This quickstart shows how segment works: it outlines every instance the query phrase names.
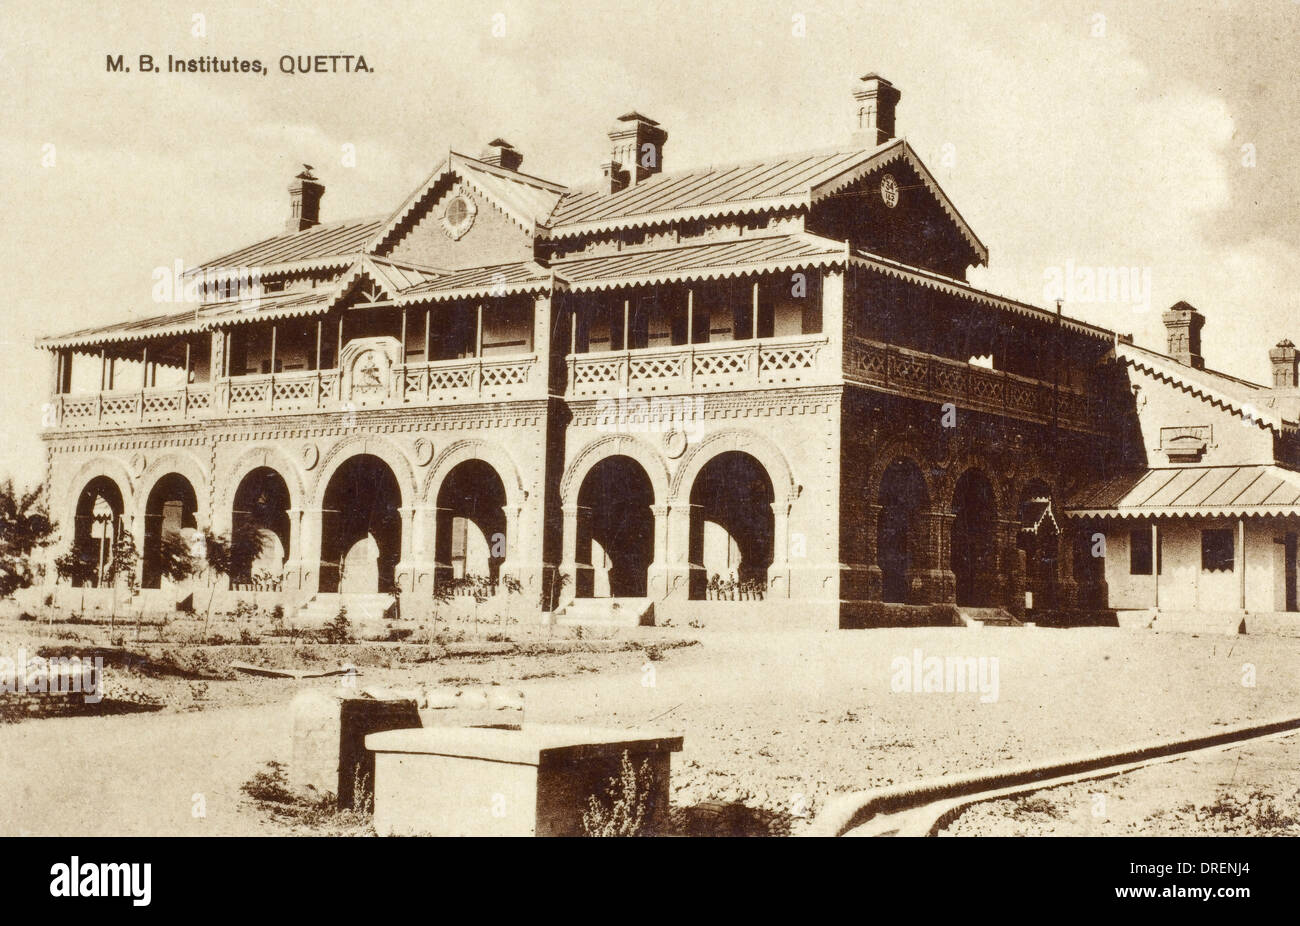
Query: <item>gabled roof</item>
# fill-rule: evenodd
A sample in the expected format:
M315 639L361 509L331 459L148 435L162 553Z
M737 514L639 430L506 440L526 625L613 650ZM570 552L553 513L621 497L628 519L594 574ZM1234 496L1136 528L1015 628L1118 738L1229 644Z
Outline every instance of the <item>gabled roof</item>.
M1275 465L1257 464L1233 466L1195 466L1147 469L1116 477L1087 487L1070 500L1066 512L1072 517L1213 516L1300 515L1300 474Z
M557 278L566 282L572 291L598 290L675 281L724 278L759 272L776 271L843 261L848 257L844 245L824 238L800 233L736 239L728 241L569 259L551 263Z
M326 268L351 264L358 252L373 238L383 219L372 217L314 226L305 230L277 235L204 262L189 270L187 274L228 271L244 268L264 268L272 266L285 270Z
M378 254L390 243L394 234L418 207L424 204L436 190L454 175L481 195L493 202L527 234L534 235L538 226L546 221L559 201L566 188L559 184L526 174L486 163L452 151L448 156L419 188L406 199L399 208L380 224L367 243L366 250Z
M774 209L808 207L840 193L850 184L898 159L905 159L915 170L966 239L982 264L987 261L987 250L905 140L893 139L875 148L831 149L778 156L754 161L657 174L613 194L596 187L568 192L560 201L548 224L553 238L687 219L702 219Z
M1164 355L1133 344L1120 342L1116 344L1114 352L1117 359L1162 382L1174 386L1221 407L1241 417L1278 431L1287 426L1295 427L1295 420L1284 420L1282 416L1287 407L1274 401L1277 397L1272 391L1256 384L1212 370L1193 368Z

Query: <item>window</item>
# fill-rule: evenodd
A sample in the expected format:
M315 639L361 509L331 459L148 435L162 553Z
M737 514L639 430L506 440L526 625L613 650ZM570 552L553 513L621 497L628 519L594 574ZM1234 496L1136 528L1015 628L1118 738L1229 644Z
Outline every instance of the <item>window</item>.
M1153 566L1153 553L1152 532L1150 528L1139 528L1131 531L1129 536L1130 570L1130 575L1151 575Z
M1229 529L1202 530L1201 543L1202 571L1233 571L1235 556L1233 531Z

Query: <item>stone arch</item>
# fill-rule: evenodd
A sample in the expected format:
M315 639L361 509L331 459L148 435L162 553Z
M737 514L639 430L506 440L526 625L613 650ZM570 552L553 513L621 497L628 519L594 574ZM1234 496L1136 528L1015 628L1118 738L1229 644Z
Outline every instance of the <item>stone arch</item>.
M560 491L562 505L569 506L577 503L577 495L587 475L600 461L613 456L625 456L637 462L646 473L654 490L656 504L662 504L670 497L671 485L668 470L661 454L646 442L632 435L619 434L602 437L591 442L578 454L563 476Z
M415 502L417 484L411 462L405 453L393 442L381 436L372 434L350 436L338 442L326 453L317 469L316 481L311 494L313 508L324 508L324 497L331 479L340 467L351 457L366 454L376 457L386 463L397 480L403 506L410 506Z
M924 481L925 487L932 505L938 504L938 500L946 494L937 483L933 470L934 453L928 453L918 442L908 439L896 439L884 445L876 454L868 471L866 483L863 488L865 497L870 500L879 499L882 482L887 471L896 462L907 461L916 465Z
M126 466L116 459L109 457L97 457L83 464L72 477L61 497L66 501L61 505L63 517L59 522L61 532L66 532L75 522L77 505L81 493L92 480L99 477L107 478L116 484L122 496L124 518L129 518L136 509L136 481L132 479Z
M263 445L246 451L218 478L214 491L214 507L217 512L228 514L233 504L238 487L249 473L261 467L272 469L283 478L289 491L291 507L301 509L306 501L305 482L301 468L290 456L274 446Z
M495 443L477 439L467 439L454 442L442 451L432 463L420 489L420 498L426 503L433 504L445 480L459 464L472 460L480 460L495 470L504 487L507 507L518 508L524 504L527 493L519 468L507 450Z
M714 457L729 451L738 451L753 457L764 469L772 485L776 504L788 506L792 503L799 489L784 453L768 438L755 432L736 429L715 432L696 445L678 468L670 486L669 503L674 506L688 501L690 491L701 471Z
M138 489L135 495L137 516L143 518L149 497L160 481L173 473L183 476L193 488L197 502L196 519L200 525L211 525L211 507L212 483L208 471L194 455L188 452L170 451L150 460L145 472L139 481Z

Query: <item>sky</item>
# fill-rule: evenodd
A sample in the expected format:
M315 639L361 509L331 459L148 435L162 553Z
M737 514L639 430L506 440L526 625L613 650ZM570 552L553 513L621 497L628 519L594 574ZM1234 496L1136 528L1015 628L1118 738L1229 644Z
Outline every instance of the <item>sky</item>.
M151 293L154 268L198 262L279 232L288 213L288 180L307 161L325 185L323 221L388 213L428 176L450 147L472 154L500 135L525 152L523 170L573 185L596 179L614 117L634 107L669 130L663 159L668 170L847 143L855 76L879 71L901 90L897 131L909 140L990 251L990 264L970 274L976 286L1048 307L1061 274L1125 268L1142 298L1098 302L1077 286L1066 292L1065 313L1134 335L1139 343L1163 349L1162 309L1184 299L1207 314L1204 352L1208 366L1258 381L1269 382L1267 349L1285 336L1300 341L1300 222L1299 1L1259 0L1224 2L880 2L546 3L208 2L129 4L0 1L0 265L4 324L0 334L0 473L30 484L44 475L40 423L51 380L49 355L33 347L39 336L159 313ZM267 75L140 74L139 54L260 58L272 71ZM362 54L373 73L282 74L281 55ZM123 55L131 74L107 72L109 55Z

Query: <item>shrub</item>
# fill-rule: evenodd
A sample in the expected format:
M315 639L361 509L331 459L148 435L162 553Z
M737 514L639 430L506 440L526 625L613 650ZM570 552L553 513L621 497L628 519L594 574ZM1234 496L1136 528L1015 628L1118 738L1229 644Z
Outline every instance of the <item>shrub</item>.
M649 835L647 823L652 775L648 761L643 762L639 770L634 767L626 750L622 755L619 776L610 779L603 799L596 795L590 796L587 809L583 814L583 828L586 836L603 837L619 837Z
M354 642L350 621L348 620L346 606L342 606L334 619L319 632L319 638L322 643L331 644L348 644Z

